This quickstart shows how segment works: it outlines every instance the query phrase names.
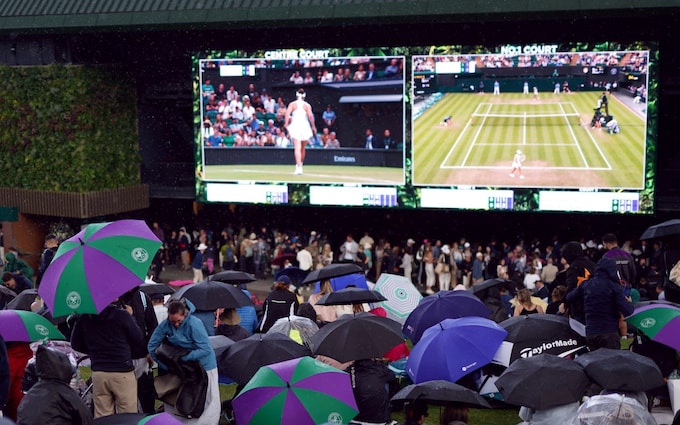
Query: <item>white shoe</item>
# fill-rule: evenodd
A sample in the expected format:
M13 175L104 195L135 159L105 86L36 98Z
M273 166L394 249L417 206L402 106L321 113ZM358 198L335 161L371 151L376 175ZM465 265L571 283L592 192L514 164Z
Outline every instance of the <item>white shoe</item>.
M514 178L514 174L510 173L512 174L509 174L509 176Z
M303 166L302 163L299 167L299 174L303 174Z
M524 179L524 176L522 175L519 176L520 179Z
M301 166L297 165L295 166L295 170L294 174L297 175L298 175L302 174L302 170Z

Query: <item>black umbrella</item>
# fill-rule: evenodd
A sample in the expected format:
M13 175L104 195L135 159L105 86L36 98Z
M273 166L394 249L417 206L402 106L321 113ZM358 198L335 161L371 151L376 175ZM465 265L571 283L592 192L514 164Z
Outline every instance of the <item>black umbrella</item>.
M168 285L161 283L145 283L139 286L139 288L141 291L150 296L156 294L169 295L175 292L173 288Z
M253 275L242 271L226 270L227 271L222 271L209 276L208 281L214 281L232 284L234 285L252 282L257 280Z
M217 358L219 359L222 354L227 348L235 343L233 340L223 335L215 335L213 336L209 336L211 346L215 352Z
M348 275L356 273L363 273L363 269L358 265L354 263L334 263L317 270L311 271L302 282L302 284L306 284L324 280Z
M431 405L442 406L479 407L491 407L487 401L478 393L464 386L451 382L443 380L433 380L416 384L412 384L403 388L391 398L391 402L394 408L400 409L404 403L419 400Z
M22 291L18 294L6 304L5 309L22 310L31 311L31 305L35 300L38 295L37 289L32 288Z
M8 288L3 285L0 285L0 300L6 302L13 299L17 296L16 292Z
M228 347L218 359L218 370L220 374L230 377L240 384L245 385L262 366L311 355L309 348L294 341L285 335L278 333L270 334L256 334L236 342Z
M321 305L346 305L381 302L388 300L384 296L377 291L353 287L348 287L334 292L332 292L323 296L316 304Z
M501 375L494 384L502 394L506 403L542 410L579 401L585 393L590 381L581 365L570 359L563 358L550 354L540 354L540 355L519 359L511 364Z
M660 369L652 359L630 351L605 348L601 348L577 357L574 361L581 365L591 380L606 389L617 391L646 391L665 385Z
M680 219L672 219L659 224L654 225L647 228L643 233L640 238L640 240L657 239L680 235Z
M572 355L585 350L586 344L585 338L572 329L568 318L549 314L536 314L532 315L513 317L499 323L508 333L494 359L494 363L508 366L517 359L544 353L557 355L561 357Z
M342 363L353 360L380 358L393 348L404 342L400 324L393 320L368 313L361 313L354 315L343 315L339 319L324 326L312 336L311 342L314 354L328 356Z
M192 302L197 310L215 310L221 308L236 308L238 307L252 305L252 300L239 289L229 284L216 281L205 281L188 285L183 287L172 294L170 300L185 298Z
M506 279L496 278L492 278L494 279L489 279L482 282L478 284L472 286L467 290L469 290L476 294L480 292L493 287L497 287L502 285L506 285L509 289L510 288L515 286L514 282Z

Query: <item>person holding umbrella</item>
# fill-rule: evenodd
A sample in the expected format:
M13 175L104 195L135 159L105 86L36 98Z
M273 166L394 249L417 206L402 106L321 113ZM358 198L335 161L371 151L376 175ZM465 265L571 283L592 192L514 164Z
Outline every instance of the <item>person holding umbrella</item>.
M420 425L424 424L426 419L428 416L428 407L426 403L422 401L417 400L413 402L406 404L404 408L404 415L406 419L403 423L398 425Z
M295 314L299 307L299 302L296 294L290 291L291 280L288 276L282 274L275 283L273 289L265 300L263 310L263 316L259 328L259 332L266 333L277 320L283 317L287 317Z

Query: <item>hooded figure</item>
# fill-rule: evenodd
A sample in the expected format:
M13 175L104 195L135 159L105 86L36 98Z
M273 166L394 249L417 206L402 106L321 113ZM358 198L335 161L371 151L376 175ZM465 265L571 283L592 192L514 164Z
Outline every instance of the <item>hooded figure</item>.
M562 262L566 270L559 274L564 276L558 279L549 287L550 293L554 288L556 283L563 284L567 289L567 293L573 291L584 281L591 277L595 269L595 263L586 256L580 243L575 241L572 241L565 244L562 248ZM576 320L585 324L585 315L582 299L575 299L568 302L569 315Z
M24 277L32 281L34 274L34 270L25 262L21 259L17 258L15 254L10 252L5 255L5 263L2 270L3 273L8 272L13 274L18 272Z
M18 408L18 425L86 425L93 424L93 418L92 414L84 402L69 385L74 372L74 368L67 356L63 353L53 350L41 345L37 348L36 359L36 370L39 380L24 397Z
M617 273L617 265L613 260L603 257L596 265L593 277L585 281L573 291L567 294L567 300L571 302L579 299L583 299L585 316L586 337L590 351L603 347L615 349L620 349L619 322L621 315L628 316L633 313L634 308L632 302L624 294L623 286L619 284Z

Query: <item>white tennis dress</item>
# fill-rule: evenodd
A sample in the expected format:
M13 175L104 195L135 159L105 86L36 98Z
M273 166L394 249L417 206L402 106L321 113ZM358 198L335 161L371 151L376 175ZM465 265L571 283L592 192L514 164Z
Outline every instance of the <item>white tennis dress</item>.
M308 119L307 114L303 106L306 102L299 98L296 102L296 106L291 115L291 121L287 128L291 138L297 140L306 141L312 138L313 134L310 123Z

